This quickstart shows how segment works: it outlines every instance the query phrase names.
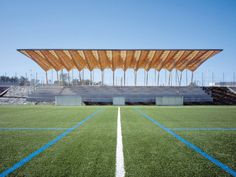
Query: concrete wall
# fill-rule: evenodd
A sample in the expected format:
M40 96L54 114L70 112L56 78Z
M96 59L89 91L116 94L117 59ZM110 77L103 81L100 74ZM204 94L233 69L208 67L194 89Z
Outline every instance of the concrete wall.
M55 96L55 103L56 105L69 106L81 106L82 104L82 98L79 96Z
M113 97L113 105L125 105L125 97Z
M163 96L159 97L156 97L156 105L161 105L165 106L163 105L170 106L176 106L183 105L183 96Z

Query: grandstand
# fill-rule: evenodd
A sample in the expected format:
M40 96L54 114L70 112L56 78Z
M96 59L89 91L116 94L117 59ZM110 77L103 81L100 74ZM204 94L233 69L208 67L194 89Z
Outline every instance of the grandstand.
M113 97L124 97L126 104L155 104L155 98L159 96L183 96L185 104L205 104L210 103L213 101L210 95L203 91L203 89L199 87L189 87L159 86L160 87L152 86L69 86L71 87L65 86L44 86L42 87L38 87L36 91L29 95L28 101L41 102L52 102L55 100L55 96L62 95L68 96L71 95L78 95L82 97L82 101L87 104L112 104Z
M18 51L35 61L45 72L46 82L46 86L38 86L35 91L28 95L27 101L38 102L55 102L55 96L80 96L84 104L111 104L114 97L123 97L126 104L154 104L156 97L174 97L179 96L183 98L183 104L209 104L213 102L211 95L200 87L193 85L193 76L194 72L203 62L222 51L221 49L164 49L93 49L18 49ZM81 77L81 71L88 68L90 72L90 81L93 82L92 73L94 69L101 69L101 85L97 86L79 85L63 86L58 74L58 72L63 70L65 68L68 72L73 69L77 69L79 72L79 78L81 83L85 79ZM144 69L148 71L153 68L158 74L157 86L148 86L147 84L143 86L137 86L137 71L140 69ZM52 69L57 71L57 80L60 85L52 85L48 86L48 76L47 72ZM169 72L169 86L160 86L159 79L162 68ZM182 74L183 70L188 70L192 72L190 86L181 86ZM115 86L114 81L115 69L123 69L123 86ZM134 80L135 86L126 86L126 69L134 69ZM108 86L104 84L104 70L108 68L112 69L112 86ZM178 71L178 86L172 86L172 77L171 72L174 70ZM146 72L146 79L148 77L148 72ZM69 79L67 83L71 83Z

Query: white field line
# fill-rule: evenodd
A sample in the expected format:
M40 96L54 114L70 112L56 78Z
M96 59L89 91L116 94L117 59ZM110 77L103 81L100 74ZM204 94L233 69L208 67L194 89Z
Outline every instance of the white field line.
M117 124L117 138L116 155L116 177L123 177L125 176L124 163L123 147L122 138L121 121L120 111L120 107L118 107Z

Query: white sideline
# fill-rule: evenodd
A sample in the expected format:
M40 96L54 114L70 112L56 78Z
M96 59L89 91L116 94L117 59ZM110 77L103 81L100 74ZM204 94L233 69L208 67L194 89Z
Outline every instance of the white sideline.
M117 124L117 138L116 155L116 177L123 177L125 176L124 163L123 147L122 138L121 121L120 111L120 107L118 107Z

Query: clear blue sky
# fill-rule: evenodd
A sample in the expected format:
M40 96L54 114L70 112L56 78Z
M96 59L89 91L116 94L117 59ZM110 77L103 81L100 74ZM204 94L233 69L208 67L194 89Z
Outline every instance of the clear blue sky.
M220 79L224 71L226 80L232 80L232 73L236 71L236 0L92 0L31 0L1 0L0 3L0 65L0 75L7 73L10 75L16 73L23 74L31 69L35 71L43 73L41 69L35 63L16 51L17 48L155 48L159 49L198 48L217 48L224 49L224 51L203 64L196 73L196 78L203 72L209 76L211 72L215 72L215 80Z

